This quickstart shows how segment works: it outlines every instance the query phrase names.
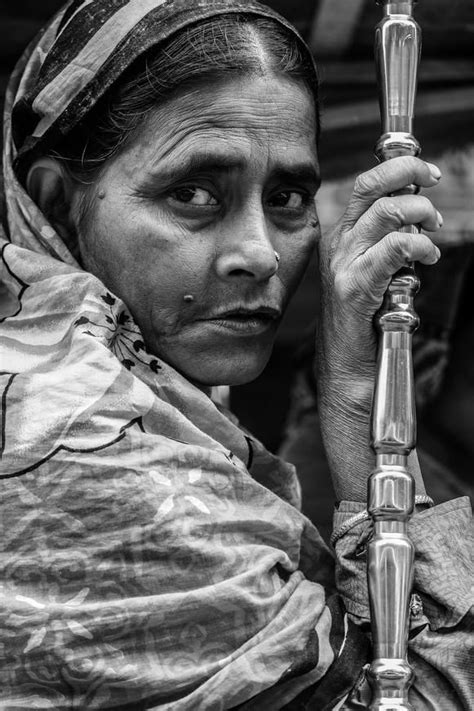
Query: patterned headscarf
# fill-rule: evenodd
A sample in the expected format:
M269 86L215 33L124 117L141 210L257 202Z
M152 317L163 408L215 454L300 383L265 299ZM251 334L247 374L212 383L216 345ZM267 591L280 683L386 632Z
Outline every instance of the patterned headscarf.
M366 654L365 647L337 603L327 602L321 582L329 587L330 557L315 528L298 512L299 492L294 469L269 453L206 395L162 361L147 352L141 334L125 305L93 275L84 271L17 179L14 166L28 163L67 134L138 55L194 21L234 11L253 13L289 26L270 9L249 0L75 0L59 13L26 53L12 77L6 104L4 171L8 235L0 238L0 279L4 285L0 323L0 396L2 419L0 431L1 525L0 587L1 707L15 708L219 709L235 707L255 697L246 708L279 709L306 688L315 709L339 697L352 686Z
M20 165L57 142L58 138L65 135L84 118L102 96L134 61L137 57L194 22L227 13L243 11L248 15L273 18L298 37L310 63L314 66L311 54L291 25L269 8L251 0L196 0L191 3L187 0L73 0L53 21L33 51L23 76L13 111L13 138L18 149L16 163Z

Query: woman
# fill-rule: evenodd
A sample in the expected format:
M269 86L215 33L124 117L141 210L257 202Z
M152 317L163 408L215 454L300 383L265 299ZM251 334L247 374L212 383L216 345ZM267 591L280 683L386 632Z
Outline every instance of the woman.
M315 529L299 512L299 488L292 468L270 454L209 398L212 386L254 379L268 359L277 325L306 265L319 233L314 198L318 186L316 76L309 52L291 27L271 10L252 1L202 0L190 10L186 2L83 0L60 12L21 63L11 83L4 166L9 236L3 241L3 279L8 291L2 324L3 402L3 644L3 708L254 709L358 707L368 695L362 669L368 658L367 640L358 625L366 617L367 603L354 549L361 528L355 525L339 541L339 594L333 594L332 559ZM322 372L327 406L328 446L334 455L334 478L339 497L360 502L371 460L365 441L374 355L370 321L391 274L408 258L433 263L438 250L424 234L408 242L392 229L413 221L435 231L440 218L428 199L421 197L382 198L411 181L428 188L440 179L436 168L417 160L399 160L363 175L340 226L322 245L326 299ZM429 608L431 629L422 613L414 618L412 652L418 675L412 696L419 708L432 708L440 697L454 708L468 708L469 681L463 671L468 609L465 534L470 517L463 502L440 514L428 510L414 519L412 533L421 559L416 586ZM456 660L448 671L437 671L448 638ZM341 503L338 514L341 521L364 505ZM440 580L435 553L442 554L446 569ZM427 501L417 472L419 501ZM459 548L454 565L449 540ZM453 537L445 541L443 525Z

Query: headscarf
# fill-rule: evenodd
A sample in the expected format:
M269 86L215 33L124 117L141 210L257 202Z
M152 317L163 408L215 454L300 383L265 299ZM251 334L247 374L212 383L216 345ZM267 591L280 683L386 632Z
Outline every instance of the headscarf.
M3 708L223 709L257 700L244 708L278 709L309 688L319 709L349 689L364 658L364 646L351 656L352 639L359 639L336 602L327 601L321 582L329 586L330 557L317 532L299 510L299 488L293 468L272 455L207 395L147 350L126 305L78 263L18 180L15 168L41 154L72 129L139 54L195 21L235 10L272 18L289 27L275 12L250 0L75 0L59 13L23 56L11 80L6 101L4 168L7 234L0 239L3 294L0 327L0 395L2 406L0 475L2 479L1 554L0 687Z

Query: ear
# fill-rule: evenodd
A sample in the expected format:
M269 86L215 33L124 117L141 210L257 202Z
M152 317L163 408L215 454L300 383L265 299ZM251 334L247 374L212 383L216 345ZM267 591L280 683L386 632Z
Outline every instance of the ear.
M75 242L76 231L72 216L72 206L77 187L73 179L60 161L49 157L44 157L35 161L29 169L26 180L26 190L70 249Z

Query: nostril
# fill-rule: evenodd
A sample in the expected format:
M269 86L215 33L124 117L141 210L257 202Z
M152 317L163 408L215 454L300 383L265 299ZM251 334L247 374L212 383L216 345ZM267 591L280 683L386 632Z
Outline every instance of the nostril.
M234 269L229 272L230 275L241 276L247 275L251 275L252 277L252 272L248 271L250 270L240 269Z

